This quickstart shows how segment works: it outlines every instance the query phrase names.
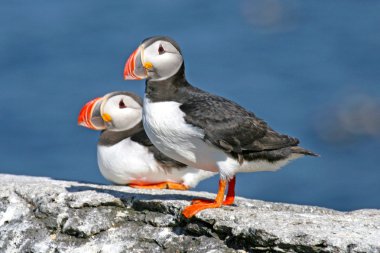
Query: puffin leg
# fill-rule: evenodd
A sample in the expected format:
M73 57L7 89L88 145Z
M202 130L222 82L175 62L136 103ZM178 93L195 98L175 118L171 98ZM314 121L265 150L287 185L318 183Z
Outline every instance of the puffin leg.
M227 195L224 201L223 200L223 205L232 205L234 203L235 193L236 176L234 176L229 182L228 186L228 190Z
M234 176L228 183L228 190L227 195L225 199L222 204L223 205L232 205L234 202L235 194L235 190L236 176ZM193 201L192 199L192 204L209 203L213 203L214 201L215 200L203 199L194 199Z
M226 180L219 179L219 187L217 195L215 199L212 203L199 203L188 206L182 211L182 213L186 218L190 218L202 210L212 208L218 208L222 206L224 195L225 190L227 182Z
M141 189L163 189L182 190L188 190L189 188L189 187L185 185L180 183L169 182L151 183L137 182L133 182L127 185L129 186L129 187Z

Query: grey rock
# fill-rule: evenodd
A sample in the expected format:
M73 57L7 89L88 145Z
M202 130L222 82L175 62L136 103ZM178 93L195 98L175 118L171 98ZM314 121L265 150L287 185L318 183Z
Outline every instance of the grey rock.
M359 210L351 212L341 212L318 207L284 204L237 198L235 206L203 211L190 220L182 218L181 211L193 197L214 198L213 194L201 192L161 190L139 190L124 186L112 186L53 180L48 178L41 178L0 174L0 252L31 252L35 253L56 252L163 252L337 252L380 252L380 210Z

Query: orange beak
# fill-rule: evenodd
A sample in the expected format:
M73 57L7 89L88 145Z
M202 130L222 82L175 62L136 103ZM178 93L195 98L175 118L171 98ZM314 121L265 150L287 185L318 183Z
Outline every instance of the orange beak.
M131 54L127 61L125 65L124 72L124 79L127 80L139 80L147 78L147 72L143 65L143 54L144 50L143 46L140 46Z
M103 100L103 97L99 97L87 102L81 110L78 117L78 125L79 125L95 130L102 130L106 128L105 124L104 123L101 119L101 117L99 121L100 113L100 105Z

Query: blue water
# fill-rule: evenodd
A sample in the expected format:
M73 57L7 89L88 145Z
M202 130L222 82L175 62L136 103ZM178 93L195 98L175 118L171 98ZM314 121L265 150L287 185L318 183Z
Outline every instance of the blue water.
M214 1L130 1L116 0L112 1L86 0L36 1L0 1L0 173L24 174L107 184L97 169L96 152L97 132L77 126L77 115L82 105L90 99L114 90L128 90L143 95L144 81L125 82L121 79L125 60L145 37L160 34L169 35L180 43L185 58L188 80L196 86L236 101L266 120L274 129L300 138L303 146L321 154L321 158L305 158L295 161L276 173L266 172L237 175L237 193L241 196L273 201L318 205L343 210L362 208L380 208L380 172L379 163L380 139L376 127L373 134L360 134L337 142L325 137L330 128L319 128L327 123L335 127L335 109L359 94L378 104L380 96L380 1L301 1L260 0ZM201 183L196 189L216 192L217 177ZM367 118L379 117L371 114Z

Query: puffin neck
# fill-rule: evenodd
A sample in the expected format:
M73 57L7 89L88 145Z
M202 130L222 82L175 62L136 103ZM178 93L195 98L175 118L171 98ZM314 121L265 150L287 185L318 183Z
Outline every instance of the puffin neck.
M149 100L153 102L157 102L175 100L177 92L181 88L191 86L187 81L185 77L185 68L183 62L180 68L177 73L170 77L164 80L154 80L148 79L146 82L146 87L145 92L146 96Z
M111 146L118 143L123 140L134 135L144 131L142 121L140 121L137 125L130 129L123 131L117 131L103 130L100 135L98 143L98 145L105 146Z

